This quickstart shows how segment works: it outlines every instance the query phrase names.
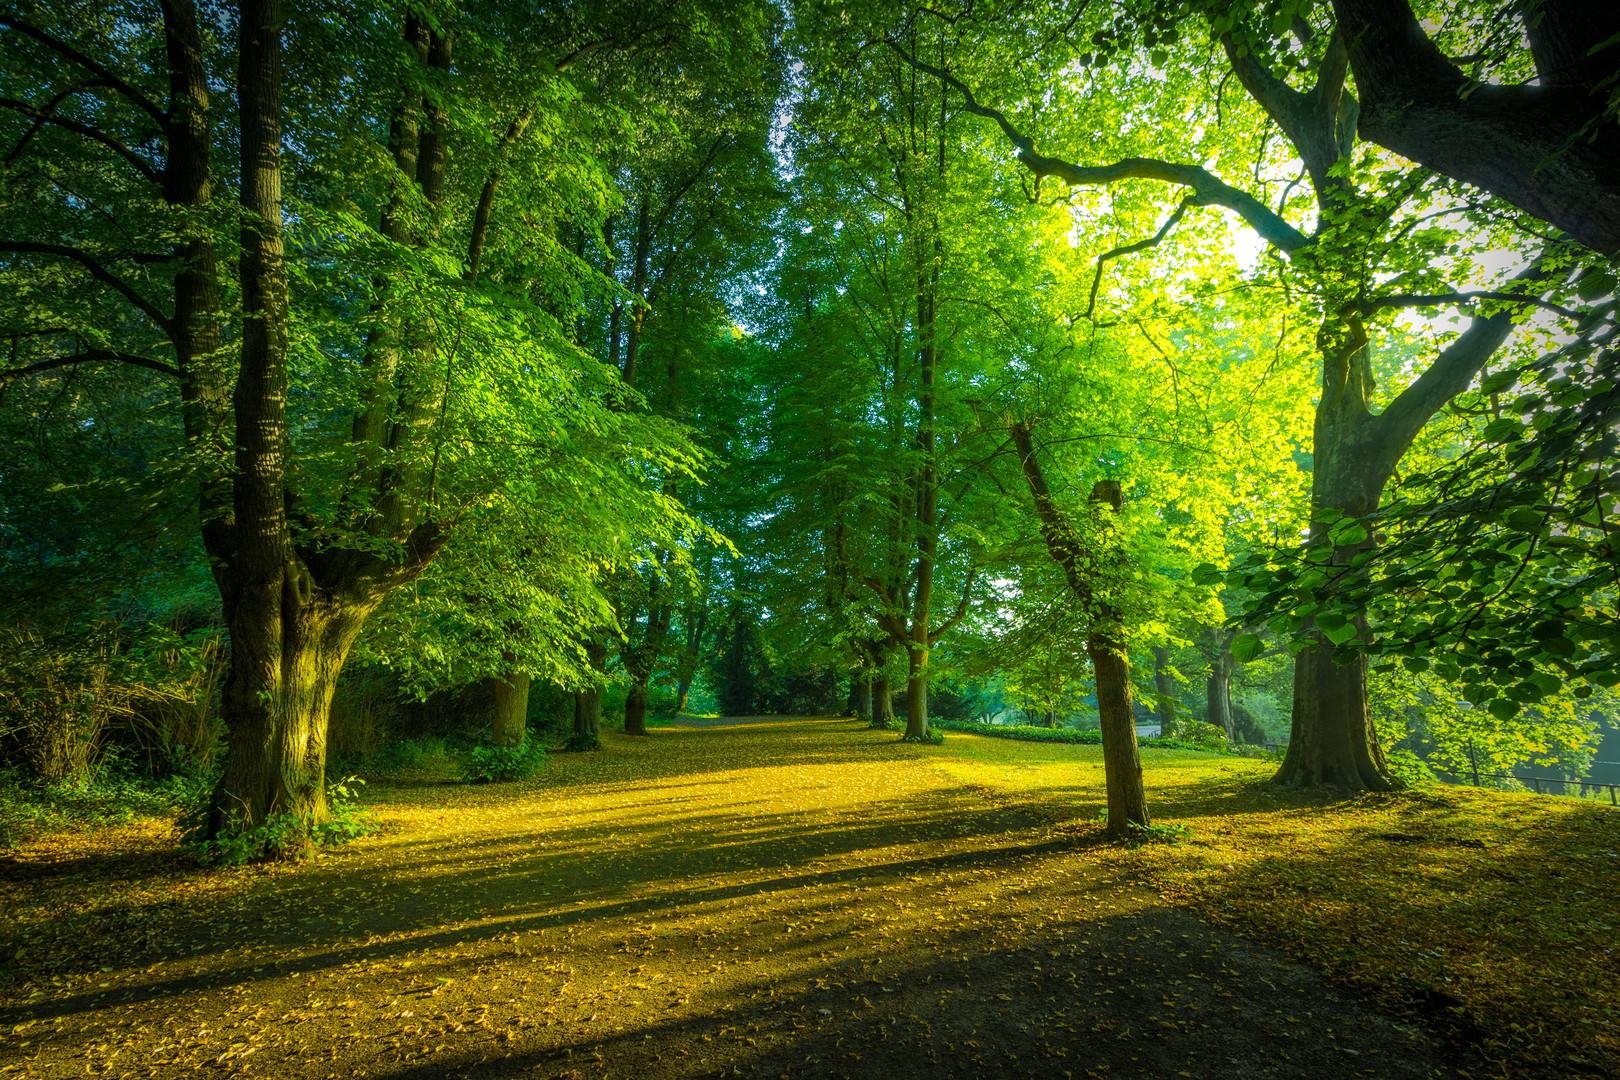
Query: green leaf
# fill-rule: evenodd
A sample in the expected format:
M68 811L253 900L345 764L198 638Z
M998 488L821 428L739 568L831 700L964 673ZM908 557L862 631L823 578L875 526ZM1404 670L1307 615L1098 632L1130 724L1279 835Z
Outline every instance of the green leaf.
M1501 417L1486 425L1481 437L1488 442L1499 442L1518 437L1522 434L1524 427L1523 423L1515 417Z
M1263 651L1263 643L1257 635L1251 634L1243 634L1234 639L1231 646L1231 651L1235 659L1240 663L1247 663L1251 661Z
M1340 627L1332 629L1324 629L1324 634L1334 645L1341 645L1355 637L1358 629L1352 624L1347 623Z
M1480 387L1481 392L1487 394L1499 393L1511 387L1518 381L1519 373L1515 370L1510 369L1503 371L1495 372L1483 380Z
M1516 716L1521 710L1520 703L1499 697L1490 701L1486 710L1494 717L1500 720L1509 720Z

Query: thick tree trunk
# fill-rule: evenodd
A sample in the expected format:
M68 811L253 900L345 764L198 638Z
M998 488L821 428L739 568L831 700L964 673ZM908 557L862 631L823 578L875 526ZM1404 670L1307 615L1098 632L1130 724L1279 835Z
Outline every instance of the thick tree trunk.
M1215 631L1215 638L1220 650L1210 664L1210 671L1206 686L1206 698L1209 723L1222 729L1229 740L1235 740L1235 731L1231 705L1230 686L1235 664L1235 659L1230 649L1231 635L1222 631Z
M600 687L592 686L574 692L574 734L576 742L590 743L598 740L600 733L601 705L602 692Z
M873 696L872 677L868 672L858 669L850 675L851 683L849 698L849 708L854 717L870 722L873 716Z
M1169 737L1173 735L1176 724L1175 678L1169 669L1169 648L1162 646L1154 646L1151 651L1154 658L1155 670L1155 687L1157 695L1156 710L1159 719L1161 737Z
M515 747L525 743L528 706L531 683L531 676L526 672L512 670L494 680L494 704L492 730L492 741L495 746L506 747Z
M920 649L913 645L908 652L908 675L906 695L907 711L907 722L905 734L906 738L926 738L929 732L928 721L928 675L927 671L928 653L926 646Z
M1332 786L1346 791L1385 790L1395 787L1373 725L1367 700L1367 659L1361 656L1344 665L1335 662L1333 648L1325 645L1321 648L1303 653L1296 659L1293 732L1278 781L1296 787Z
M695 678L695 671L686 671L681 674L678 683L675 711L678 716L686 711L689 699L690 690Z
M578 749L596 746L599 742L602 705L602 690L600 682L574 692L574 729L571 747ZM599 673L603 671L608 654L608 646L594 637L585 642L585 654L593 670Z
M319 600L303 603L288 595L285 606L273 605L278 617L265 621L251 603L233 603L228 615L232 634L231 668L223 691L222 710L228 730L227 768L216 789L209 836L238 832L281 818L295 819L286 833L272 842L284 845L269 853L296 857L308 843L308 829L327 817L324 783L330 704L339 673L370 609Z
M1318 634L1318 647L1297 655L1290 744L1275 780L1290 787L1333 786L1349 792L1391 790L1399 785L1385 764L1367 697L1367 667L1364 657L1340 664L1336 657L1339 648ZM1406 445L1368 445L1371 425L1364 404L1370 383L1365 342L1341 352L1327 351L1324 363L1324 392L1315 420L1312 504L1316 511L1331 509L1359 518L1377 509L1385 485ZM1332 563L1342 567L1373 543L1368 539L1356 544L1334 546ZM1330 527L1318 521L1311 528L1315 544L1332 544ZM1385 420L1394 410L1388 410L1376 420Z
M893 708L893 692L890 679L886 672L881 672L873 681L873 707L869 725L874 729L889 730L895 725L896 717Z
M638 679L631 684L626 701L625 712L624 733L628 735L645 736L647 731L645 722L648 704L649 690L647 682Z

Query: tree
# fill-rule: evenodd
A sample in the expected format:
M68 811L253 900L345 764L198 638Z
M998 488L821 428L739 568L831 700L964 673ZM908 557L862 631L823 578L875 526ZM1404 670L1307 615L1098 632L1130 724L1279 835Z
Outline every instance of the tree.
M453 63L452 40L476 41L471 25L389 13L331 39L332 26L256 2L238 12L236 138L225 140L208 114L211 54L188 5L163 7L159 24L140 8L70 32L10 18L5 57L48 106L5 104L16 138L3 245L11 257L82 283L92 298L11 304L6 327L24 347L11 378L34 377L66 366L116 360L175 376L187 444L181 457L195 479L203 536L233 642L224 704L231 749L208 828L214 833L247 830L285 814L289 850L300 848L324 816L325 723L334 681L366 620L392 591L421 575L474 508L498 493L580 466L568 453L571 433L589 431L614 442L621 457L608 471L651 469L678 476L696 463L684 435L621 409L591 362L570 346L562 319L491 273L491 202L454 186L446 163L461 138L480 143L483 133L456 128L444 98L469 70ZM573 181L552 187L561 207L590 208L594 163L558 139L537 160L575 169ZM239 249L240 347L233 365L221 345L228 321L215 252L230 244ZM220 212L207 151L216 139L240 146L239 216ZM354 102L378 123L345 126L328 107L287 109L290 93ZM73 189L38 183L42 159L62 143ZM574 94L538 95L564 132L589 117L573 107ZM143 282L123 269L153 264L152 246L177 238L158 275ZM296 50L297 76L283 73L284 34L332 46ZM111 111L74 103L86 80L121 104ZM318 163L281 157L286 142L323 148ZM541 91L555 91L559 65L536 69ZM161 110L142 86L168 85L171 105ZM573 261L553 248L549 272L571 273ZM154 25L162 26L165 52L143 47ZM328 185L328 177L347 172L357 183ZM150 283L170 291L167 304L148 292ZM85 340L107 341L83 359ZM519 390L547 382L545 396Z
M1506 300L1506 306L1477 315L1468 329L1443 349L1426 371L1376 413L1368 317L1395 309L1469 300L1453 289L1424 294L1380 290L1369 276L1365 253L1378 251L1414 281L1434 278L1432 236L1403 252L1399 246L1413 226L1396 227L1390 219L1423 187L1424 173L1370 173L1364 156L1359 188L1353 156L1355 102L1346 85L1348 54L1340 35L1319 33L1301 20L1294 41L1313 79L1308 90L1295 90L1228 32L1222 40L1233 73L1291 145L1314 192L1317 226L1309 236L1253 195L1225 184L1204 168L1145 158L1126 158L1105 165L1081 166L1038 153L1033 142L996 109L979 104L971 89L947 70L914 58L893 38L888 45L914 65L959 90L969 111L994 120L1016 147L1023 165L1038 177L1056 177L1071 185L1109 185L1128 178L1159 179L1191 190L1154 237L1121 251L1137 250L1162 240L1193 205L1221 205L1234 211L1269 244L1286 253L1315 294L1322 379L1313 449L1313 535L1317 543L1332 546L1334 562L1346 566L1372 546L1368 537L1329 536L1329 523L1342 514L1363 514L1375 507L1397 463L1430 418L1468 385L1505 341L1526 301L1533 303L1555 272L1546 261L1535 262L1504 290L1483 292L1481 301ZM1327 628L1296 660L1295 733L1278 779L1298 786L1335 785L1355 790L1392 786L1367 706L1365 663L1353 656L1336 657L1336 646L1354 634Z

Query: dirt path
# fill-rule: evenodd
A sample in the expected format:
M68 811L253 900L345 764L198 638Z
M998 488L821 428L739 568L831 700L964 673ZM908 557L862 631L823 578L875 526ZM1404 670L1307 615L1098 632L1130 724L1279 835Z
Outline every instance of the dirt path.
M1098 866L1086 831L1043 825L1039 813L966 789L929 762L929 752L845 720L799 720L658 730L643 741L611 736L603 753L559 756L535 784L501 790L446 785L379 793L388 832L306 866L265 876L239 893L194 903L134 959L98 973L85 967L0 1009L0 1073L7 1077L246 1075L274 1077L873 1077L1414 1077L1451 1074L1447 1050L1269 951L1208 926Z

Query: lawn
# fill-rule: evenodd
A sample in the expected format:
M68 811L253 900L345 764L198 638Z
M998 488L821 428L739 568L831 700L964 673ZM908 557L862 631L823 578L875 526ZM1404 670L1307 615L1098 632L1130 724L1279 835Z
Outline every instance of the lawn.
M1146 750L1144 766L1156 819L1187 826L1184 838L1126 848L1102 842L1098 749L951 735L942 747L917 746L836 718L661 728L643 740L608 735L604 751L558 756L524 784L469 787L432 768L376 779L367 794L383 832L300 866L227 871L190 867L156 819L53 836L16 850L0 881L7 919L0 1001L0 1066L7 1076L131 1075L422 1076L791 1076L908 1077L1002 1075L1291 1076L1308 1060L1314 1077L1599 1074L1620 1066L1610 1025L1616 993L1603 901L1614 895L1614 812L1588 803L1447 789L1335 802L1291 798L1266 787L1264 763L1185 750Z

